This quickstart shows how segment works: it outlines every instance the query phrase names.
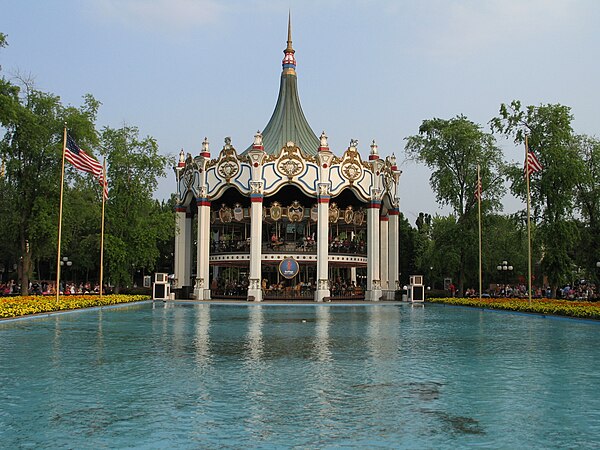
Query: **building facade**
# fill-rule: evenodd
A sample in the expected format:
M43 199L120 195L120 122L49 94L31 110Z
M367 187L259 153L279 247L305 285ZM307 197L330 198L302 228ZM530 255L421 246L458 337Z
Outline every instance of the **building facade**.
M298 94L295 52L292 46L291 26L288 22L288 39L284 54L278 100L271 118L262 132L257 132L251 145L239 153L228 137L216 158L211 158L209 143L205 138L199 156L185 155L182 149L175 172L177 187L175 254L175 287L182 295L201 300L224 297L260 301L269 298L309 298L319 302L337 298L356 298L374 301L392 297L398 286L399 273L398 226L399 213L398 184L400 175L394 155L381 159L375 140L371 144L367 162L361 159L357 140L352 140L341 156L336 156L329 147L325 132L317 137L304 116Z

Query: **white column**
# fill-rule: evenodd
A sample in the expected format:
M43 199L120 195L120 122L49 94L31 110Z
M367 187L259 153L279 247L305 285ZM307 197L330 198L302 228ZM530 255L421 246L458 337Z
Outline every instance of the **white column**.
M184 231L183 235L185 243L184 246L184 278L182 282L182 286L188 286L188 287L193 285L192 278L192 251L193 247L192 236L192 218L193 218L191 213L186 213L184 225Z
M174 265L175 288L180 288L184 285L185 275L186 247L185 235L186 213L186 207L176 207L176 214L175 246Z
M208 300L211 298L210 293L210 285L209 281L210 267L209 261L210 241L210 201L206 198L200 198L197 203L198 213L197 246L197 259L196 282L194 288L194 297L198 300Z
M251 226L250 257L249 283L248 292L248 300L253 300L260 303L263 299L261 286L262 266L262 222L263 194L251 194Z
M399 289L399 212L398 208L392 208L389 212L389 248L388 279L389 289L394 291Z
M202 262L203 260L202 275L204 282L203 286L204 290L204 299L207 300L211 299L210 286L210 225L211 203L206 200L202 206L203 215L202 218L203 225L202 230L203 255Z
M381 288L384 292L387 299L387 292L385 292L389 289L388 280L388 262L389 248L388 244L389 230L388 224L389 219L387 215L380 215L380 234L379 232L380 239L380 274Z
M355 285L356 287L357 283L357 274L356 267L351 267L350 270L350 279Z
M379 301L381 296L380 275L379 265L380 261L379 254L379 210L382 202L372 200L367 209L367 290L365 294L365 300L370 301Z
M317 287L315 293L315 302L322 302L330 297L328 269L328 252L329 248L328 235L329 222L328 218L329 214L329 203L330 197L327 195L320 195L318 199L317 239Z

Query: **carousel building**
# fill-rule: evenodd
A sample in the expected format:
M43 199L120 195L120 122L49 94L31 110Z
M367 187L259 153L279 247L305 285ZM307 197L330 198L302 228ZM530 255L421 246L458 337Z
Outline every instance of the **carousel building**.
M203 300L225 297L259 302L271 298L305 298L319 302L339 298L350 298L374 301L393 297L399 278L398 221L399 217L398 182L400 174L393 155L381 159L375 141L370 145L369 161L362 161L354 138L341 156L336 156L329 147L325 132L317 137L304 116L298 94L295 52L292 46L291 26L288 22L288 34L277 102L273 114L262 133L258 132L250 146L239 153L228 137L216 158L211 158L208 139L204 140L199 156L186 155L182 150L175 170L177 185L174 285L180 296Z

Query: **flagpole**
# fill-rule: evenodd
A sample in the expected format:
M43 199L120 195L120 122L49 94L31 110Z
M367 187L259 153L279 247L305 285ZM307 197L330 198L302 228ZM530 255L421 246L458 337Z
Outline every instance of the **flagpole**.
M482 296L482 235L481 212L481 198L482 194L480 172L480 167L478 163L477 168L477 184L478 196L477 194L478 202L478 208L479 240L479 299L481 302Z
M64 125L62 154L61 177L60 193L59 212L58 234L57 253L57 263L56 288L55 286L56 294L56 301L59 301L60 284L61 260L61 245L62 223L63 198L64 188L65 159L65 153L67 137L67 126L66 121Z
M106 173L106 161L104 157L103 164L103 173L102 198L102 214L101 231L100 264L100 269L99 292L99 297L102 298L103 290L103 257L104 235L105 209L105 196L107 180Z
M530 211L530 178L528 158L528 137L529 136L525 135L525 170L526 178L527 200L527 219L528 241L528 300L530 305L532 301L532 297L531 290L532 289L531 276L532 267L531 260L531 234Z

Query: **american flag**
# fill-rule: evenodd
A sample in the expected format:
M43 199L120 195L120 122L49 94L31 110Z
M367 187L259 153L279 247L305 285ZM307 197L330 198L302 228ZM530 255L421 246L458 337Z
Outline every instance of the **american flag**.
M105 199L108 198L108 189L107 182L105 179L103 167L97 160L88 155L78 147L74 140L67 133L67 137L65 151L65 158L78 169L93 174L94 177L97 178L101 186L103 186L103 194Z
M535 155L531 150L527 149L527 155L525 163L525 175L530 176L531 174L542 170L542 166L539 161Z
M475 199L478 201L480 201L482 197L482 187L481 180L478 176L475 193Z

